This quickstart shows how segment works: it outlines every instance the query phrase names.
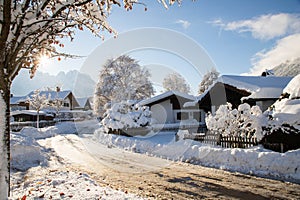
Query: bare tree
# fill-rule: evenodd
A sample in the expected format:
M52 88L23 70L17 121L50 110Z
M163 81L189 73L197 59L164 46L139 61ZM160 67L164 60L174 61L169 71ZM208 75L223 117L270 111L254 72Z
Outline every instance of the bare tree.
M49 105L49 98L51 97L46 97L46 95L45 94L41 95L39 90L35 90L33 94L32 94L28 100L30 106L37 111L37 128L39 128L39 114L41 110L42 109L47 106Z
M214 81L218 78L220 73L214 68L212 68L211 71L207 72L203 77L202 81L200 82L199 87L198 94L201 95L204 91L208 89L209 86L213 84Z
M6 124L4 134L0 143L0 158L4 164L1 166L6 166L6 169L1 169L1 172L10 170L10 129L9 125L10 113L9 105L10 99L10 89L12 82L22 68L30 69L31 78L36 71L39 65L41 56L56 57L60 58L61 56L72 57L72 56L57 51L55 47L63 47L64 45L61 41L62 38L74 39L76 29L80 30L87 29L95 35L102 38L101 31L106 30L112 33L116 32L111 28L107 21L107 17L111 9L114 5L123 6L127 10L131 10L134 4L144 4L137 1L123 0L123 5L117 0L17 0L0 0L0 93L6 105L5 116L0 116L5 118ZM6 199L9 194L9 173L4 172L5 176L0 179L0 199ZM159 0L163 5L167 7L166 0ZM169 0L169 4L173 4L177 0Z
M94 109L95 113L99 116L104 113L104 109L105 104L109 103L118 102L129 100L141 100L149 97L154 94L154 90L152 84L150 80L150 75L149 71L145 68L141 67L136 60L128 56L124 55L114 59L109 59L103 67L100 73L98 82L95 89L94 100Z

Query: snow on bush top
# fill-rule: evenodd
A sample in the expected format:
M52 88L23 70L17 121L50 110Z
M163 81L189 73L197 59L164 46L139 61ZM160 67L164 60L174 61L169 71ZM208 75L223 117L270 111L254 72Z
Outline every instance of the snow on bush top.
M297 75L297 76L293 78L285 88L284 88L282 97L273 104L273 105L268 112L267 110L269 116L272 116L273 120L271 122L270 120L270 125L276 128L280 128L283 124L288 124L299 130L300 130L300 99L296 99L300 97L300 75ZM289 95L284 95L287 94Z
M117 130L131 128L136 128L146 126L150 124L151 120L151 113L148 106L141 106L133 104L132 101L124 101L122 102L113 104L111 108L112 109L107 110L104 115L105 116L101 122L102 126L103 125L106 132L109 132L110 128L112 130Z
M228 102L227 105L221 105L217 111L216 111L215 115L209 114L206 119L207 128L211 131L218 133L222 133L222 135L227 136L249 137L247 138L256 137L259 141L262 137L262 126L265 122L265 119L259 107L257 106L250 107L250 104L243 104L239 105L238 109L232 109L232 105Z
M285 88L283 91L283 93L287 93L290 94L289 98L293 98L300 97L300 74L296 76L289 82L289 83Z

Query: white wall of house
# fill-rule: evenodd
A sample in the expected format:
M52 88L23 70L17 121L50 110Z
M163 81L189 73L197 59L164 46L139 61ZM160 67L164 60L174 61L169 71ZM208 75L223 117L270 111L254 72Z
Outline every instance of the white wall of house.
M71 102L69 98L65 98L67 99L64 99L62 107L65 109L70 110L71 106Z
M170 123L174 123L175 121L175 119L174 114L172 109L172 105L170 101L171 100L167 100L160 103L153 105L152 105L150 109L152 113L152 117L154 121L154 123L161 124Z
M276 101L272 100L267 100L263 101L256 101L256 105L259 106L262 111L265 111Z
M179 117L179 112L182 119L183 120L191 120L195 119L201 123L205 124L205 114L204 110L200 109L201 110L195 109L190 109L192 110L187 109L184 109L180 110L174 110L175 121L178 123L181 121L178 117Z

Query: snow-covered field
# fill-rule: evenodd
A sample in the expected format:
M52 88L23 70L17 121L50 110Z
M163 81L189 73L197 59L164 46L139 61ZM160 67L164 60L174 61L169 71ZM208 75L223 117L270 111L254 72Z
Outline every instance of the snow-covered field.
M85 139L92 138L94 142L98 142L110 148L115 147L129 151L169 160L187 162L200 165L272 178L300 183L300 150L289 151L285 153L278 153L267 150L260 146L247 149L232 149L213 146L189 140L183 140L175 141L175 132L162 132L144 137L127 137L107 134L103 133L96 120L91 120L73 124L69 122L64 122L52 127L38 129L32 128L24 128L20 133L12 133L11 141L12 157L12 167L13 171L11 176L12 182L11 186L12 190L11 199L22 198L25 194L29 199L33 199L42 196L55 199L63 198L82 199L93 199L97 198L108 199L139 199L139 197L106 187L101 187L94 182L87 174L73 171L67 171L59 161L53 161L51 155L53 155L53 149L42 146L36 141L64 134L90 134ZM178 134L183 135L183 131ZM96 130L93 136L91 135Z

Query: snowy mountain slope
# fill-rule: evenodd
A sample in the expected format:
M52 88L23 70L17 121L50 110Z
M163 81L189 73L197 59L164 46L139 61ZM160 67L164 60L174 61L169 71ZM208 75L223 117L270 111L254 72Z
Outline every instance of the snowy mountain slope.
M273 68L274 74L277 76L295 76L299 74L300 74L300 58L298 58L292 61L288 61L277 66Z
M88 97L93 96L94 91L95 83L89 75L81 73L75 70L67 72L68 73L63 72L59 72L56 76L48 74L48 73L37 72L34 78L30 79L28 71L22 70L13 82L12 87L12 93L16 96L23 96L34 90L39 89L44 89L48 87L54 88L59 85L63 90L72 90L76 97Z

